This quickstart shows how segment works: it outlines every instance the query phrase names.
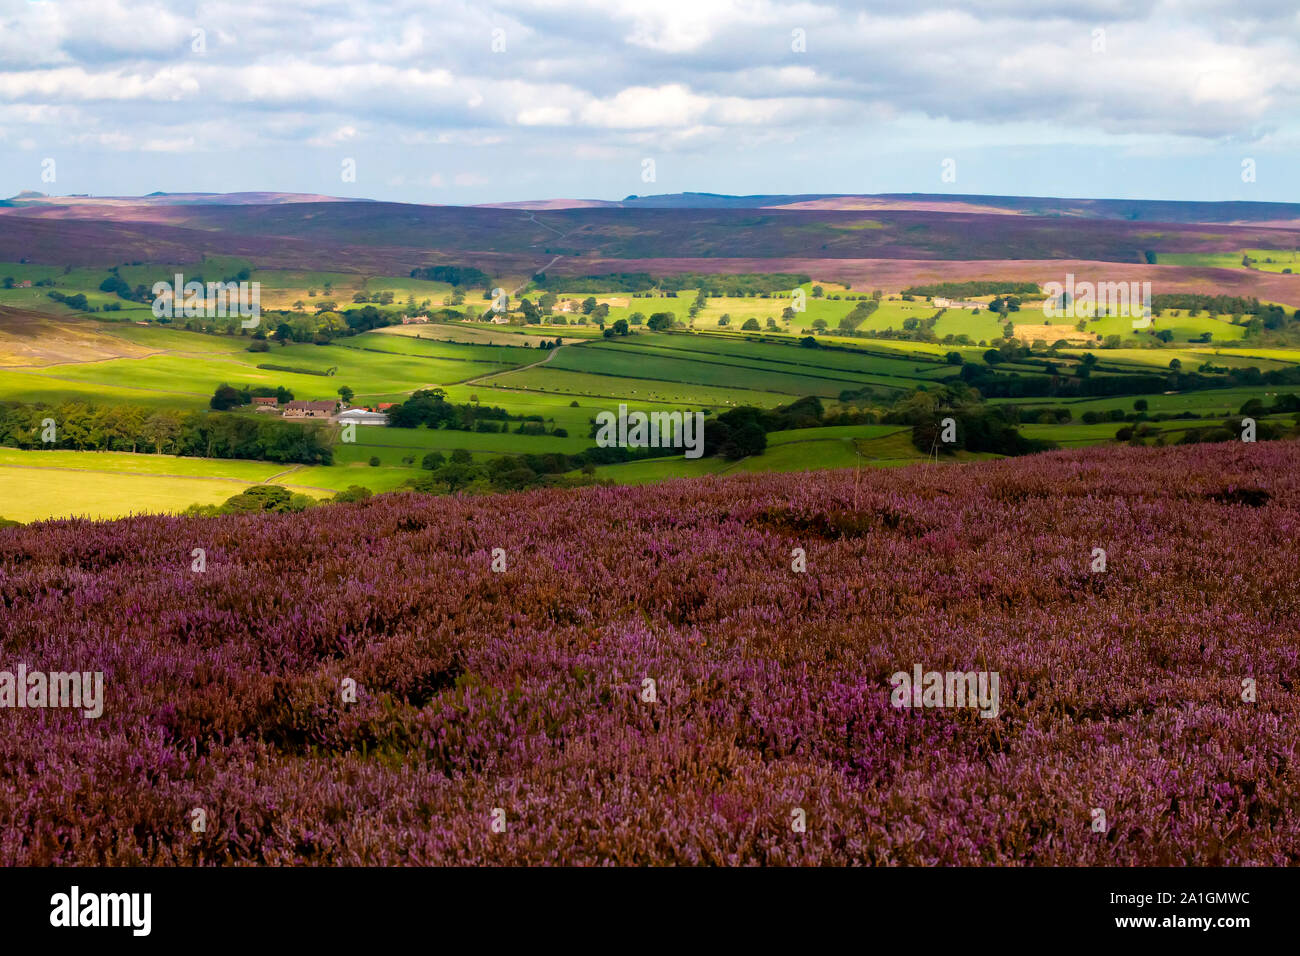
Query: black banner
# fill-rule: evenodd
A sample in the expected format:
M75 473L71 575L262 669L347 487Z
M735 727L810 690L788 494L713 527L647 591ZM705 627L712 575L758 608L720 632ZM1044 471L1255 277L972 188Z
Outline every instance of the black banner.
M1274 936L1286 930L1297 887L1297 871L1272 868L1228 869L1042 869L706 870L258 868L120 869L0 870L0 911L7 939L102 940L132 945L253 942L337 945L354 938L375 942L482 934L494 944L511 935L530 945L573 937L661 941L693 927L688 935L770 942L787 935L806 941L848 933L862 941L892 939L909 948L967 943L975 947L1014 937L1024 941L1131 940L1184 944L1193 936L1231 947L1261 930Z

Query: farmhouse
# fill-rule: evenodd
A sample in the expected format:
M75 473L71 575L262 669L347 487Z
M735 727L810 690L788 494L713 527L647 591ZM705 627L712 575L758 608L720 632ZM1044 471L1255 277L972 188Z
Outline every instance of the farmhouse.
M416 315L414 316L404 314L401 317L401 321L403 325L416 324L428 324L428 317Z
M28 288L32 287L32 280L23 280L17 283L17 288Z
M291 401L286 406L282 417L289 418L314 418L327 419L335 413L338 402L330 400L323 401Z
M253 403L257 411L275 411L278 407L278 402L276 398L272 396L254 396Z

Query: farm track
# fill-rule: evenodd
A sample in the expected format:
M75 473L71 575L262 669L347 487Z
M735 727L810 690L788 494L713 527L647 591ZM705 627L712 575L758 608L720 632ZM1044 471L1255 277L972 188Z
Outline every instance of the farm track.
M526 389L514 389L502 386L495 386L485 382L485 380L495 376L515 372L525 371L548 363L566 345L560 344L549 351L546 357L530 364L516 367L497 372L492 372L479 377L448 384L471 385L485 384L485 387L502 388L503 390L527 392L533 391Z
M301 464L295 464L290 468L269 477L260 482L262 484L268 484L278 479L301 470L302 466Z

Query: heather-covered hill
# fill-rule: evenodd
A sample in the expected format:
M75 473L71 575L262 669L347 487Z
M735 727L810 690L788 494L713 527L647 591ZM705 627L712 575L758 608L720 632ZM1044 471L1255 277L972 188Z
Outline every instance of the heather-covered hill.
M0 711L0 863L960 863L1107 864L1300 862L1300 590L1300 444L1264 443L1079 450L978 465L727 478L478 498L390 496L288 516L67 521L0 530L1 669L104 671L104 716L38 709ZM997 672L999 713L892 707L890 675L911 669ZM206 810L206 832L192 832L192 809ZM793 549L806 550L806 572L792 570ZM206 571L192 571L194 548L205 549ZM343 702L345 680L357 682L357 702ZM1095 548L1106 550L1106 571L1093 572ZM805 812L806 833L791 829L795 809ZM495 808L504 811L505 832L491 830Z
M575 207L532 211L515 208L433 206L385 202L328 201L269 204L137 204L35 203L0 210L0 256L61 264L58 254L39 241L54 221L66 247L82 256L93 250L106 263L141 257L142 246L151 238L162 244L187 238L196 248L229 255L258 253L258 263L281 264L310 250L331 262L350 261L340 250L356 253L363 262L398 260L408 269L447 256L476 262L484 251L510 256L559 256L580 266L585 259L779 258L976 260L1015 259L1081 259L1121 263L1145 263L1145 253L1233 252L1247 248L1294 249L1297 229L1257 225L1170 223L1062 215L1008 215L1005 210L973 212L961 204L851 211L791 207L769 208ZM102 226L122 222L124 234L115 246ZM277 243L290 245L277 257Z

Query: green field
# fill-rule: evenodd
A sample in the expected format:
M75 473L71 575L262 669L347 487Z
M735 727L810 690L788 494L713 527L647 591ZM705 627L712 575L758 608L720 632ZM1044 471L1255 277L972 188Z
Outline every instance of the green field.
M40 313L27 325L1 331L0 402L135 404L146 409L204 410L217 385L285 387L298 399L335 399L343 385L353 390L355 404L402 401L417 389L440 387L451 403L490 406L541 419L548 435L516 435L517 419L503 433L360 426L353 442L336 441L330 467L121 453L0 449L0 488L7 493L0 515L21 520L73 514L107 517L142 511L179 511L192 504L217 504L253 484L272 482L322 499L353 485L391 492L421 473L425 454L465 449L480 463L504 455L578 454L595 444L590 432L594 415L627 404L633 411L697 410L716 415L745 404L769 409L814 395L832 412L847 391L878 409L918 388L929 388L960 373L950 353L983 369L989 347L1003 342L1003 318L991 312L949 308L934 322L934 336L968 336L968 346L837 334L834 327L860 300L807 297L807 310L782 318L790 295L711 298L692 323L693 292L649 298L618 294L592 296L610 306L609 320L669 310L688 327L658 334L636 325L629 335L605 339L598 326L461 321L394 325L313 345L311 338L250 353L251 333L189 330L150 322L148 307L122 301L122 311L75 316L40 288L0 290L0 302ZM1123 348L1067 348L1047 356L1066 374L1089 353L1096 360L1095 378L1166 371L1174 358L1189 372L1202 367L1276 371L1300 365L1300 348L1242 344L1247 329L1222 316L1170 311L1157 318L1155 329L1174 331L1174 343L1165 346L1123 317L1103 317L1086 323L1090 335L1120 335ZM905 425L852 425L769 433L765 453L735 460L662 458L596 466L595 477L621 484L747 472L890 467L925 461ZM450 286L418 280L344 273L252 270L266 300L290 308L304 296L310 313L328 293L340 309L351 308L354 293L393 292L388 321L427 299L435 310L452 296ZM1149 424L1173 442L1188 428L1217 426L1249 400L1300 392L1300 387L1252 386L1145 396L1149 415L1191 413L1197 418ZM993 404L1069 408L1074 420L1066 424L1023 424L1022 434L1068 446L1112 441L1124 422L1082 423L1085 411L1132 413L1136 395L990 400ZM0 277L52 279L61 292L84 291L93 309L117 299L97 290L106 270L0 264ZM910 319L923 323L939 310L929 301L905 302L889 294L859 329L900 331ZM1046 381L1041 346L1033 356L1000 363L998 372ZM120 275L131 284L199 267L121 266ZM1055 333L1032 305L1009 318L1047 339ZM241 259L208 260L201 266L208 279L253 266ZM812 349L800 344L820 318L829 325ZM751 316L765 328L756 334L739 328ZM484 308L480 291L469 291L464 304ZM565 343L555 350L537 347L558 337ZM1189 343L1209 331L1212 345ZM830 294L842 295L839 284L823 283ZM983 457L964 452L944 462Z
M913 445L909 428L892 425L867 425L863 426L837 426L770 433L766 453L729 463L715 458L687 459L683 457L656 459L603 466L596 469L597 476L621 484L642 484L672 478L717 474L792 472L827 469L893 467L926 461L926 456ZM962 452L946 461L977 460L986 456ZM1113 436L1116 425L1105 438Z
M0 508L1 517L25 522L53 517L113 518L138 513L178 512L193 504L218 504L255 484L285 474L274 482L318 498L329 495L326 490L298 485L290 467L264 462L235 461L107 452L28 451L0 447L0 486L4 491L4 504Z
M1243 255L1255 260L1251 267L1263 271L1281 273L1289 270L1293 273L1300 274L1300 251L1294 250L1245 249L1238 252L1226 253L1158 253L1157 264L1186 266L1243 269Z
M0 400L55 402L65 398L204 408L216 387L223 383L248 386L285 386L301 401L333 398L342 384L351 387L360 401L395 401L417 388L450 385L514 368L545 356L535 350L423 342L376 335L357 336L345 345L288 345L257 354L246 351L248 339L205 335L161 327L109 326L110 334L159 351L153 355L23 369L0 369ZM272 364L330 374L308 374L256 368L260 364Z

